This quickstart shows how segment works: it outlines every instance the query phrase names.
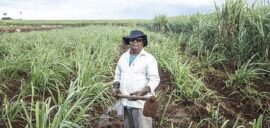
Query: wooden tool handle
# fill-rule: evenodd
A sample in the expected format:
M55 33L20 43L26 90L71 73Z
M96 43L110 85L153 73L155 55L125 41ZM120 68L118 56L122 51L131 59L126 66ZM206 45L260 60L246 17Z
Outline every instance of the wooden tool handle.
M120 98L126 98L136 100L149 100L150 98L151 97L137 96L126 95L118 94L116 95Z

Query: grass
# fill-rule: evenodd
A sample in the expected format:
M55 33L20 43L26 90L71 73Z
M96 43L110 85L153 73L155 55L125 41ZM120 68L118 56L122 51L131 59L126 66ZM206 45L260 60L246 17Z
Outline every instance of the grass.
M3 80L7 81L8 79L22 81L21 85L22 87L13 99L4 91L1 95L6 95L2 109L1 117L2 122L1 126L15 127L15 124L30 127L65 127L89 126L93 125L92 118L96 118L97 114L93 112L96 106L100 105L105 107L112 104L108 95L110 87L108 80L113 78L114 61L118 54L118 45L121 44L121 38L115 38L120 36L128 30L124 28L116 30L112 27L92 26L87 28L58 30L47 32L37 32L23 33L5 34L1 35L1 45L8 47L7 52L0 63L1 67L0 71L3 75ZM1 87L7 87L4 83ZM22 122L18 120L23 119Z

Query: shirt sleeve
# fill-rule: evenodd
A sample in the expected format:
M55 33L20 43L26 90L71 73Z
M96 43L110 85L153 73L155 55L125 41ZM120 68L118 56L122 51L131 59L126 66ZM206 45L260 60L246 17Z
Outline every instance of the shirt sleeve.
M160 77L158 71L158 67L156 59L152 56L151 55L151 60L150 58L147 64L147 77L148 81L147 86L149 86L151 89L151 93L154 94L154 91L159 84L160 80Z
M121 75L121 71L119 70L121 70L119 65L119 61L116 67L115 72L114 81L113 82L119 81L120 83Z

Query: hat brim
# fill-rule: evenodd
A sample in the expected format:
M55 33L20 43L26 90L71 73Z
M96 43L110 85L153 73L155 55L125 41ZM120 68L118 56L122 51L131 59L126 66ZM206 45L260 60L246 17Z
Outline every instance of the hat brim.
M142 37L144 41L143 40L144 44L144 47L147 46L148 41L147 40L147 35L144 35L140 36L133 36L135 37L129 36L123 37L123 43L127 45L129 45L130 39L137 38L138 37Z

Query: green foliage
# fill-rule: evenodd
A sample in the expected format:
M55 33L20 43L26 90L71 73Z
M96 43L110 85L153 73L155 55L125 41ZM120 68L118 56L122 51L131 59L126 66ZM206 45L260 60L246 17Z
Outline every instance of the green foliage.
M262 128L263 127L262 123L263 125L263 115L260 115L258 119L256 120L255 118L252 124L252 128Z
M153 30L159 32L164 32L166 28L168 23L168 19L166 15L157 15L153 20Z
M103 103L101 102L108 98L103 96L107 90L109 86L105 87L101 82L91 86L83 87L82 88L77 85L78 80L74 80L76 81L70 83L69 89L64 92L58 91L58 99L59 103L55 105L52 104L52 98L50 97L43 101L34 101L35 93L34 88L32 85L31 103L27 105L27 101L21 100L22 106L24 110L24 114L26 115L26 119L24 119L28 121L27 127L45 128L66 127L75 127L88 126L91 119L85 117L87 111L91 110L96 103ZM34 117L31 115L35 115Z
M190 16L180 16L168 18L169 22L168 20L168 31L170 32L177 33L181 34L179 33L185 33L190 34L194 32L193 29L194 29L194 25L197 25L198 21L203 19L199 19L202 18L203 18L202 15L198 14Z
M214 65L218 65L216 64L222 65L224 61L225 63L226 59L224 55L224 53L225 49L217 44L218 45L215 45L211 51L207 50L203 50L205 51L199 55L199 58L202 66L205 67L209 68L213 66ZM217 52L217 49L219 49L219 52Z
M1 121L0 126L6 126L12 128L13 124L13 122L17 122L22 119L21 116L22 107L20 102L18 100L16 101L9 101L7 97L8 96L4 96L3 101L3 105L1 107L2 111L0 120Z
M252 58L247 62L245 62L247 63L243 65L238 69L236 70L234 74L230 75L229 74L229 78L227 82L227 83L229 86L234 85L232 86L242 85L246 85L250 83L250 82L255 80L260 79L260 75L263 74L263 69L258 68L256 64L255 63L251 63L251 60L254 58Z
M2 57L0 63L0 76L6 79L16 79L22 82L20 90L13 99L19 102L10 101L6 97L5 104L5 108L1 109L1 122L0 126L5 126L12 127L12 125L17 124L27 127L81 127L91 127L92 119L99 115L93 113L89 116L89 112L92 111L94 106L100 106L107 107L111 102L108 93L110 83L107 79L112 79L116 57L119 55L118 46L122 35L128 32L128 28L120 28L96 26L92 26L83 28L59 30L46 32L37 32L21 33L3 34L0 41ZM6 91L1 91L1 96L5 95ZM0 84L2 89L7 85ZM18 103L19 105L13 106L13 103Z
M251 6L247 4L245 0L226 0L222 6L216 6L216 11L208 14L195 14L191 16L181 16L169 18L168 27L167 32L174 33L179 35L183 34L187 35L185 44L187 44L186 48L188 53L195 55L204 54L210 54L206 51L211 51L217 45L222 47L227 50L222 54L225 58L229 58L237 63L237 66L241 66L247 61L255 54L258 54L251 62L256 62L259 60L263 60L264 64L269 62L269 44L270 36L269 32L270 20L270 16L269 14L270 10L269 6L265 3L255 3ZM213 54L217 53L218 54L223 53L216 49Z
M203 84L195 84L198 79L191 79L195 76L191 72L195 65L191 65L187 60L177 61L176 57L183 59L178 55L182 53L187 53L194 58L199 58L201 68L209 68L216 65L224 67L228 74L228 79L224 78L229 89L233 89L232 95L236 95L242 98L243 101L247 100L253 103L253 107L265 110L263 102L269 99L269 93L257 89L258 80L269 81L264 74L269 73L269 45L270 36L269 32L270 28L270 13L269 2L260 3L257 1L251 5L244 0L226 0L224 4L220 7L216 6L216 11L206 14L196 14L189 16L181 16L166 18L168 19L168 23L164 33L168 36L174 35L173 39L177 41L155 41L161 44L163 43L167 45L157 46L155 51L158 52L159 64L173 75L174 84L178 87L175 91L177 96L183 98L187 97L191 99L198 96L204 96L207 94L203 92ZM221 120L211 112L212 117L202 119L198 127L206 126L203 124L208 124L208 127L230 127L232 121L225 118ZM244 127L246 122L242 122L242 116L239 116L236 121L233 127ZM258 127L263 127L259 121ZM176 49L180 50L183 52L173 51ZM269 118L269 114L263 114ZM169 51L165 51L164 49L170 49ZM190 88L191 84L195 88ZM233 65L230 65L232 61Z
M1 21L7 25L25 26L34 26L49 25L53 25L70 26L74 26L83 27L91 25L100 25L117 26L141 26L153 23L149 20L137 20L131 19L133 20L7 20Z
M10 17L2 17L1 20L12 20L12 18Z
M0 45L0 60L2 60L9 54L9 50L7 46L3 45Z
M4 22L0 20L0 26L5 24L4 23Z
M175 95L173 95L179 99L189 99L202 98L203 96L204 95L200 92L205 88L203 88L204 86L201 80L194 75L191 71L192 71L192 64L187 61L189 60L182 60L180 56L179 55L178 47L177 46L178 44L171 40L155 33L150 33L148 38L155 37L152 41L152 44L148 44L150 45L149 50L153 52L150 53L155 53L155 55L158 61L160 67L164 69L170 73L173 77L174 84L176 85L176 90L174 91Z

